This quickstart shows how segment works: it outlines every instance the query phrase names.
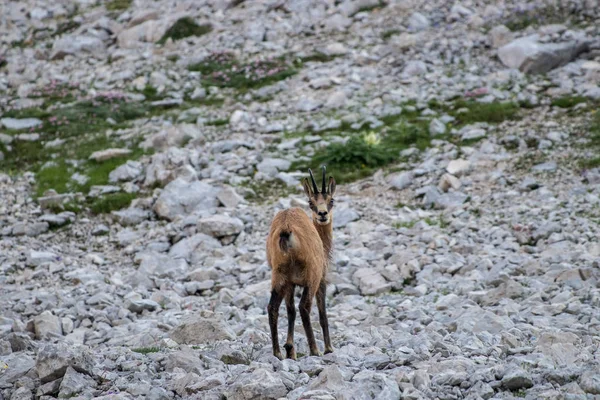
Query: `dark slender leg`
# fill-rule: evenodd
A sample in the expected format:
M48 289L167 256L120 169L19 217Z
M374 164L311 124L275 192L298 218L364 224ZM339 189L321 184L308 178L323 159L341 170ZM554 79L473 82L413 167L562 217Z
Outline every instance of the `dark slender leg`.
M286 343L284 347L286 351L286 357L296 360L296 354L294 346L294 329L296 314L295 306L294 301L295 285L291 285L288 289L285 297L287 313L288 321L288 331Z
M283 359L280 349L278 338L278 334L277 325L279 313L279 308L283 299L280 293L272 289L270 301L268 307L268 311L269 323L271 332L272 340L273 354L280 359Z
M324 352L325 354L333 352L333 349L331 345L329 330L328 321L326 310L326 285L323 281L319 287L316 297L316 301L319 314L319 319L323 334L325 347Z
M308 287L305 287L303 292L299 306L300 315L305 331L310 350L311 356L318 356L319 354L314 335L310 320L310 314L312 303L312 298L314 294L310 291Z

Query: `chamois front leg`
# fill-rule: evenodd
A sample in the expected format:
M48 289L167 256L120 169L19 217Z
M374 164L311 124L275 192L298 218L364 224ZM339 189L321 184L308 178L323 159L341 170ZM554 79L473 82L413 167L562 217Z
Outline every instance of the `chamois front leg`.
M272 340L273 353L278 359L283 359L280 348L278 338L278 328L277 326L280 306L283 299L281 295L277 290L273 289L271 293L270 301L268 307L268 312L269 322Z
M331 344L329 331L328 320L326 310L326 282L321 282L318 289L316 297L316 301L319 314L319 319L323 334L325 348L323 353L326 354L333 352L333 349Z
M310 313L312 305L312 299L315 293L309 287L305 287L300 301L299 308L301 318L304 328L309 346L311 356L318 356L320 355L317 347L313 331L310 320Z
M287 313L288 321L288 333L286 343L284 347L286 351L286 357L291 359L296 360L296 352L294 346L294 329L296 314L295 305L294 303L295 285L292 285L287 289L285 298L286 304Z

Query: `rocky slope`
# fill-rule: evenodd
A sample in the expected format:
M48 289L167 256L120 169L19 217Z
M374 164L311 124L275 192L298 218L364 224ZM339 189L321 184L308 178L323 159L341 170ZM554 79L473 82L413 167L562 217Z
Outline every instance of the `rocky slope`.
M600 113L600 5L595 1L423 1L419 0L295 1L3 1L0 23L0 311L0 398L295 399L513 399L591 399L600 395L600 188ZM270 274L265 257L265 238L274 213L289 206L308 206L298 183L308 167L315 169L323 162L339 182L334 215L335 254L327 297L334 353L310 358L301 323L296 322L298 362L272 357L266 311ZM320 329L314 308L312 321L321 350ZM286 316L281 312L280 333L285 332Z

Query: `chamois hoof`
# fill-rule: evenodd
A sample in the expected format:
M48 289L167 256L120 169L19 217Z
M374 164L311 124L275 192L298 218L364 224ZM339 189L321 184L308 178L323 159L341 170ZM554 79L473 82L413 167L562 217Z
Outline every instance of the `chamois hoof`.
M333 352L335 350L331 347L328 348L327 347L324 351L324 354L328 354Z
M280 360L283 360L284 358L281 352L279 351L275 352L272 354Z
M286 344L284 346L287 356L285 357L289 359L296 360L297 359L297 355L295 349L293 345Z

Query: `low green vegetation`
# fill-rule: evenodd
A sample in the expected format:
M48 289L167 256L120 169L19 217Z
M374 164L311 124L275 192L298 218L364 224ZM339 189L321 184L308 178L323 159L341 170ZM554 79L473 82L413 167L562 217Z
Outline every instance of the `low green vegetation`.
M162 45L170 38L174 41L180 40L187 37L194 36L201 36L208 33L212 31L212 25L208 24L204 24L198 25L192 18L188 17L183 17L176 21L174 25L169 28L157 43Z
M512 31L521 31L531 26L539 26L553 24L567 24L575 16L572 11L568 6L558 4L552 5L547 4L538 6L534 5L519 5L508 11L507 17L499 21L497 20L490 21L490 26L494 26L502 23Z
M577 105L578 104L587 102L587 98L586 98L582 96L564 96L562 97L556 98L552 100L551 105L554 106L562 108L571 108Z
M378 3L369 4L362 6L357 10L349 16L352 16L362 12L370 12L385 7L386 5L383 1L379 1Z
M201 72L203 77L203 84L206 86L212 86L237 89L243 91L269 85L294 75L296 72L292 65L282 58L277 58L251 61L244 63L238 61L232 53L226 52L216 52L209 55L203 62L189 66L189 70Z
M227 125L229 124L229 120L227 119L217 119L215 120L209 121L205 123L205 125L212 126L217 126L215 127Z
M133 2L133 0L111 0L107 2L105 6L108 11L121 11L125 10L129 8Z
M92 201L90 205L90 211L94 214L101 214L108 213L112 211L121 209L129 206L132 201L137 197L135 193L124 193L119 192L105 195L98 198Z
M346 183L369 176L378 169L386 166L400 159L400 151L413 146L422 150L429 146L431 137L425 126L401 122L379 132L375 131L355 133L351 133L349 139L344 143L333 143L326 147L317 151L310 161L297 161L292 165L292 169L305 170L309 167L316 168L321 165L325 165L332 170L336 170L336 180L340 183Z
M150 110L146 104L131 102L121 95L115 94L105 94L56 108L41 109L37 108L6 111L3 116L17 118L39 118L42 124L25 132L39 135L39 140L21 140L17 138L9 144L0 144L0 150L4 155L4 160L0 161L0 169L11 171L32 171L36 173L36 182L35 193L37 197L43 196L48 189L53 189L58 193L78 192L87 195L93 185L108 185L110 172L128 160L137 159L143 155L144 151L138 147L136 142L120 140L117 135L107 136L106 131L125 127L127 122L145 115ZM69 208L90 207L93 212L105 212L129 204L133 196L129 194L118 194L96 198L88 198L86 202ZM129 148L132 152L128 155L99 162L89 159L91 154L109 148ZM66 99L69 95L57 87L53 90L39 94L46 100ZM6 131L12 135L24 133L23 131ZM77 172L85 181L73 178Z
M334 55L329 55L321 53L314 53L307 56L301 57L299 59L296 63L296 67L301 67L303 63L314 62L318 62L322 63L329 62L340 56Z
M589 158L579 159L579 164L580 168L585 169L590 169L600 167L600 112L594 111L586 133L590 134L589 135L589 143L585 145L588 150L592 149L591 150L596 154Z
M256 204L263 204L274 198L285 198L292 194L297 192L296 188L288 186L282 182L277 180L269 183L268 185L263 182L258 182L252 179L251 179L240 185L243 189L238 192L243 193L245 199Z
M144 347L140 348L136 348L130 349L134 352L136 352L142 354L146 354L159 352L161 350L157 347Z
M394 228L399 229L404 228L411 229L415 226L418 221L416 220L410 220L412 221L399 222L395 222L393 225Z
M390 29L385 31L384 31L381 36L383 40L386 40L397 34L401 33L402 32L398 29Z
M466 125L478 122L496 123L500 123L506 120L513 120L517 118L520 107L516 103L508 102L496 102L484 103L471 100L461 100L453 102L453 109L449 110L449 114L456 118L456 124Z

